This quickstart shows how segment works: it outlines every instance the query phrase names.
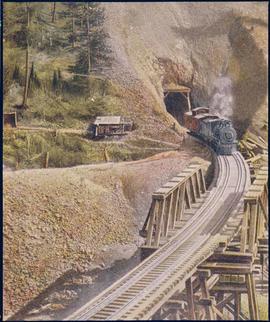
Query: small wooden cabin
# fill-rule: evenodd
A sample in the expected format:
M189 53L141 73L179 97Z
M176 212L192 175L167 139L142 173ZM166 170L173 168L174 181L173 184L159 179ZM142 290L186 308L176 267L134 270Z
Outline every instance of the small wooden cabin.
M4 113L3 117L4 121L4 127L11 127L13 128L17 127L17 117L16 112L13 112L9 113Z
M125 132L131 131L133 126L133 122L127 120L121 116L104 116L100 117L97 117L95 121L92 126L92 131L93 137L99 137L117 135L123 135L127 133Z

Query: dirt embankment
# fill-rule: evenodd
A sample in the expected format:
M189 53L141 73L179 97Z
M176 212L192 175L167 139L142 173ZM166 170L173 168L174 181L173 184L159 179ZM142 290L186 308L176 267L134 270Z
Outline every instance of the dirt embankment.
M181 171L194 155L200 155L205 158L209 158L209 153L196 144L191 148L179 151L165 152L144 160L117 164L111 163L100 165L92 165L61 169L8 171L4 173L4 275L4 307L6 316L15 312L32 299L64 273L72 269L88 269L94 264L104 262L108 265L108 254L102 251L105 246L138 244L139 230L142 226L150 206L152 192L169 179ZM110 261L115 259L112 255Z

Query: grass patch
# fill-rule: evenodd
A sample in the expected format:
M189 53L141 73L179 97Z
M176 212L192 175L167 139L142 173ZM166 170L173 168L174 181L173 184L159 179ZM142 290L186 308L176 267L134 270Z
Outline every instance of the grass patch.
M106 161L105 153L105 149L110 161L116 162L121 161L131 161L146 158L157 153L155 150L148 150L144 148L132 147L128 145L109 142L97 142L86 139L76 134L53 132L36 132L18 131L10 129L5 129L3 146L4 164L9 167L14 169L35 168L40 168L44 167L44 163L47 151L49 154L49 167L67 167L85 164L98 163Z
M161 148L159 149L165 148L165 150L169 146L164 143L156 141L146 139L142 138L137 138L135 139L130 140L127 142L135 146L142 148Z
M81 96L73 96L68 94L58 95L40 89L35 91L35 95L31 96L28 101L29 109L25 111L19 120L19 124L24 125L31 125L56 128L83 128L90 122L94 120L96 116L111 115L116 115L123 114L123 111L121 107L122 103L120 98L109 95L102 96L94 95L88 98Z
M67 167L82 164L87 164L95 162L103 162L104 160L103 150L101 146L90 141L88 142L77 135L67 134L43 133L30 133L22 131L18 132L15 132L11 130L5 130L4 135L4 143L3 147L4 155L4 164L10 167L18 169L27 168L42 168L43 166L46 153L49 152L49 167Z
M264 294L257 293L258 306L259 310L259 314L260 320L263 320L268 321L268 296ZM241 301L243 311L248 317L249 315L249 308L248 299L246 294L245 293L242 297Z

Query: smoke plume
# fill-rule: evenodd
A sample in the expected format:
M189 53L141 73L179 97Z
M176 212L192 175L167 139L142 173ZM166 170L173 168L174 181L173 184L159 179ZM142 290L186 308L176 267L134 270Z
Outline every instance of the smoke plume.
M219 76L216 80L214 84L214 88L212 97L210 101L209 108L210 106L210 112L220 117L228 119L232 116L233 112L233 105L232 86L232 82L230 78L226 76Z

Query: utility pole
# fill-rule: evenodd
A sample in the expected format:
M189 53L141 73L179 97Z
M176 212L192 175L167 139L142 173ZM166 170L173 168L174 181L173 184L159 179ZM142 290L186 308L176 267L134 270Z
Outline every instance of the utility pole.
M29 4L30 3L26 2L27 24L26 43L26 54L25 73L25 82L23 98L22 106L24 109L27 105L27 101L29 85L29 75L30 77L29 68L29 36L30 18L30 11Z
M88 47L88 74L90 78L91 64L91 58L90 53L91 55L90 48L90 31L89 14L90 7L89 6L89 2L87 2L87 7L86 5L87 12L86 19L87 27L87 31Z

